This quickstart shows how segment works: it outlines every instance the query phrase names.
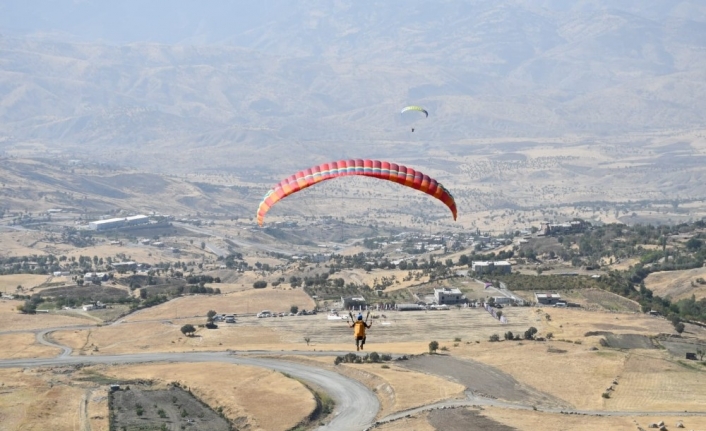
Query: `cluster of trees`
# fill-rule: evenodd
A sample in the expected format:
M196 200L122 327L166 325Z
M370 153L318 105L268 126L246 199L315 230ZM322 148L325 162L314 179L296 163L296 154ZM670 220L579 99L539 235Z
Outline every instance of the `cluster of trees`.
M519 334L513 334L510 330L503 334L505 340L509 341L525 339L523 340L535 340L538 330L534 327L529 327L524 333L522 339ZM493 334L489 337L489 341L494 342L500 341L500 336L497 334ZM546 337L547 339L551 339L554 335L552 333L548 333Z
M185 278L188 284L211 283L220 283L221 281L220 277L213 277L209 275L191 275Z
M512 250L504 250L497 253L492 252L485 254L475 253L477 252L473 251L468 255L461 255L459 258L458 264L463 266L464 265L471 266L473 261L485 261L504 260L512 258L516 253Z
M363 356L359 356L353 353L349 353L341 356L337 356L334 360L334 364L337 365L341 363L378 363L390 361L392 360L392 356L387 354L383 354L381 355L376 352L372 352Z

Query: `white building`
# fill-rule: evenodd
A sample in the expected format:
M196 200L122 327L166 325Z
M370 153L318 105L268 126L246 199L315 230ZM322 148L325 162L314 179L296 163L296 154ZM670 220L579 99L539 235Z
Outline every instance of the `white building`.
M472 264L472 269L477 275L481 275L487 273L494 272L498 273L507 274L511 273L511 264L507 261L473 261Z
M535 297L538 304L551 305L561 302L561 296L556 293L535 293Z
M144 215L138 215L134 216L120 218L116 218L89 222L89 228L95 230L105 230L138 225L149 223L149 217Z
M436 301L438 305L447 304L457 304L464 303L466 300L459 288L440 288L438 289L434 289L434 296Z

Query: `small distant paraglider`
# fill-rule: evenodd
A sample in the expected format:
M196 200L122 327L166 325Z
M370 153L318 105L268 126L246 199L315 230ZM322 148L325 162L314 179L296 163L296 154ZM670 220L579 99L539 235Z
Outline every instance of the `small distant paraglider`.
M410 105L403 108L400 113L401 115L405 115L405 113L410 112L417 112L425 114L425 118L428 118L429 114L427 110L422 107L414 105ZM415 129L413 126L410 130L414 133Z

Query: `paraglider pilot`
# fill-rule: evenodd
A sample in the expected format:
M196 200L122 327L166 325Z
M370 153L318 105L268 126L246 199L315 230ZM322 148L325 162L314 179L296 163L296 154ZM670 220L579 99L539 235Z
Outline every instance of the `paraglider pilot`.
M368 325L363 319L362 313L357 315L357 320L350 323L348 327L354 328L354 336L357 350L363 350L366 339L366 333L365 335L366 328L370 328L372 326L372 322Z

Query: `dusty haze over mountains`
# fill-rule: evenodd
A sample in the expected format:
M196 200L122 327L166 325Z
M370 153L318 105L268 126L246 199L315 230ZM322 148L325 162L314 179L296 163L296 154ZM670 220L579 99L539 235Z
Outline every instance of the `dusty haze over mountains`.
M138 2L48 1L8 2L0 6L0 150L9 155L48 155L86 159L163 173L226 172L243 178L260 172L257 181L267 184L310 164L348 157L381 158L406 163L436 176L461 197L465 186L496 194L485 207L545 202L645 199L700 199L704 197L704 113L706 109L706 5L697 1L401 1L326 1L210 2L206 4L178 1ZM420 121L414 135L399 117L399 108L411 103L423 105L432 113L427 121ZM478 206L479 195L466 196Z

